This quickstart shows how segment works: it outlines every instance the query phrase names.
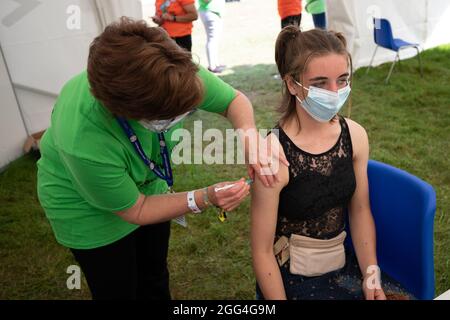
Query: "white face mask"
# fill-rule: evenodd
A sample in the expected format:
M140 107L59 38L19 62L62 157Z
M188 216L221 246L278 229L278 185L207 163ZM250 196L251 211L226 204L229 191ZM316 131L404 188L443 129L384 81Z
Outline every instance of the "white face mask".
M143 119L138 122L144 127L149 130L157 133L166 131L181 121L192 112L190 111L172 119L162 120L147 120Z

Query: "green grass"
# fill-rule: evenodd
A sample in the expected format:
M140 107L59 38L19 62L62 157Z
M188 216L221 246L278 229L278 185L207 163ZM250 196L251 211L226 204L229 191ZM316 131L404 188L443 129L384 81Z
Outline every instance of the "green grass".
M450 288L450 216L450 161L448 155L450 136L450 45L423 52L424 78L419 77L416 59L402 61L400 68L396 68L388 86L383 82L390 65L386 64L371 70L367 77L363 68L354 74L351 117L365 127L369 135L371 146L371 158L388 163L412 173L433 185L437 194L437 208L435 222L435 251L436 295ZM36 191L36 153L19 159L0 175L0 299L87 299L91 297L84 281L81 290L69 291L66 287L66 268L74 262L69 251L55 242L51 229L37 200ZM209 209L205 214L188 218L190 226L186 229L173 224L169 256L172 295L177 299L253 299L255 281L251 266L249 239L249 199L235 212L230 214L227 223L219 223L214 210ZM258 128L271 128L278 116L274 110L280 99L280 82L271 76L277 72L274 65L236 66L232 73L222 78L248 95L253 102ZM236 179L246 175L245 166L215 165L181 165L174 168L176 190L185 190L202 187L219 181ZM230 128L229 124L219 116L202 112L191 118L185 127L191 128L194 120L202 119L204 128ZM342 113L346 116L349 109L345 108Z

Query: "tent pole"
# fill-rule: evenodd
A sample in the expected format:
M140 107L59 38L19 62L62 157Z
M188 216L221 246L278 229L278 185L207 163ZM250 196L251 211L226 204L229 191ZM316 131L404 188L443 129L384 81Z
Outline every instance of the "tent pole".
M105 20L99 7L97 0L91 0L94 6L95 7L97 20L99 24L101 30L100 33L104 30L106 26L104 22L105 22Z
M19 111L21 119L23 123L23 125L28 137L30 134L30 133L27 127L23 113L23 112L18 99L17 96L13 82L9 71L5 56L4 56L1 44L0 42L0 53L2 57L3 62L5 66L7 75L9 79L12 89L14 95Z

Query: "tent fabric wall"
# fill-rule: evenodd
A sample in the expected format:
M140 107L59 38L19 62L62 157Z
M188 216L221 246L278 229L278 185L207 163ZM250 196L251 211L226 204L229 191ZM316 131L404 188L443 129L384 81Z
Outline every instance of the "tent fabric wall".
M51 111L62 86L72 77L86 68L89 46L94 37L102 31L104 26L124 15L142 19L142 12L140 1L136 0L58 0L36 1L37 5L24 15L12 23L5 23L6 16L18 9L21 3L11 0L1 0L0 5L0 42L14 91L17 98L16 109L21 108L17 112L23 116L23 121L15 116L15 123L7 122L11 125L21 126L26 125L26 131L30 134L47 128L50 122ZM4 136L0 137L1 145L0 164L5 164L21 155L16 151L21 149L26 137L21 133L15 143L14 151L3 151L4 141ZM4 95L1 99L2 123L4 118ZM73 23L78 17L79 25Z
M116 21L119 17L124 16L137 18L142 19L142 5L140 0L125 0L127 1L119 0L95 0L95 4L97 8L98 14L102 28L114 21Z
M328 29L343 32L348 41L348 46L352 56L355 68L369 65L375 46L373 38L373 16L389 19L392 26L394 37L403 39L409 42L419 43L424 50L441 44L450 43L450 33L446 32L450 27L450 1L445 0L327 0ZM394 60L395 53L380 47L374 61L375 65ZM401 59L415 56L415 49L407 49L401 52Z

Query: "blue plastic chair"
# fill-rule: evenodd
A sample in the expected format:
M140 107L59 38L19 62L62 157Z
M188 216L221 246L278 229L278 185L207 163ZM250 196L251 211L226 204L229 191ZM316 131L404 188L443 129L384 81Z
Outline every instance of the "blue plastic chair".
M434 278L433 229L436 204L436 195L432 186L420 179L404 171L389 165L369 159L368 168L369 189L371 209L375 221L377 237L377 255L379 266L383 271L403 285L408 292L412 293L416 298L429 300L434 298L435 289ZM351 238L348 237L346 245L351 248Z
M374 26L374 42L376 43L376 47L372 57L369 65L366 71L367 75L372 64L378 48L379 46L396 52L396 56L392 64L385 82L388 83L396 62L399 61L400 64L400 58L399 54L400 50L408 48L415 48L417 51L417 55L419 63L419 67L421 76L423 76L423 72L420 54L420 49L419 44L410 43L398 38L394 38L390 22L386 19L373 18Z

